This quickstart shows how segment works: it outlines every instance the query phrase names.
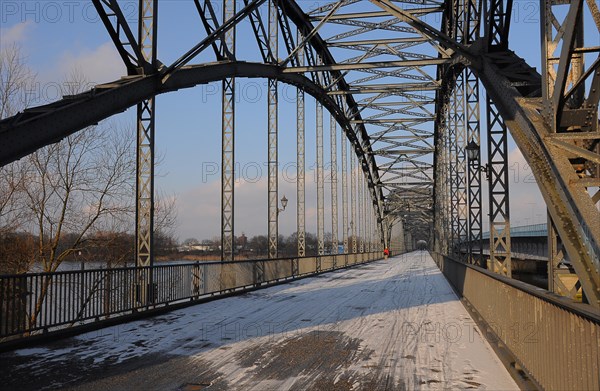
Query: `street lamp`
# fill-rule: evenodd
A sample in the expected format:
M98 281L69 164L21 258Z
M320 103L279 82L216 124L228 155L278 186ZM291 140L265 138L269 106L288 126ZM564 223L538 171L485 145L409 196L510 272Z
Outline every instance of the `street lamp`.
M486 180L489 180L489 175L490 167L487 163L483 166L480 165L480 146L472 139L465 147L467 155L468 160L471 165L482 172L486 174Z
M281 209L278 208L278 214L286 209L288 202L288 200L285 195L281 198L281 204L283 208Z
M466 149L467 155L468 160L473 164L479 161L480 155L480 148L478 144L473 140L471 140L467 145L465 149Z

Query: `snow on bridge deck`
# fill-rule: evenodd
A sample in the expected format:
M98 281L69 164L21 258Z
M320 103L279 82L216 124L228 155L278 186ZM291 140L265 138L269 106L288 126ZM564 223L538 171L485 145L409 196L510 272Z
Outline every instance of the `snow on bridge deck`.
M338 271L242 295L199 305L152 318L116 326L38 347L0 355L0 389L55 389L65 387L84 390L285 390L395 390L466 389L517 390L515 384L428 254L424 252L414 252L344 271Z

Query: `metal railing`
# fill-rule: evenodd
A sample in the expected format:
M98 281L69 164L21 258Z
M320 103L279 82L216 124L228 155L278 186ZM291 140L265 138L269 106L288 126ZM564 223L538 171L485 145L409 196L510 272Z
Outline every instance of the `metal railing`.
M378 252L264 260L252 260L228 262L201 262L143 267L129 267L109 269L62 271L51 273L34 273L0 276L0 343L13 340L124 316L178 303L192 302L228 293L256 288L261 285L302 277L381 259L382 253Z
M518 363L543 389L554 390L600 390L600 314L591 306L576 303L547 291L491 272L471 265L465 264L439 254L434 254L434 258L444 274L455 288L483 319L488 326L488 330L482 330L497 341L512 353Z

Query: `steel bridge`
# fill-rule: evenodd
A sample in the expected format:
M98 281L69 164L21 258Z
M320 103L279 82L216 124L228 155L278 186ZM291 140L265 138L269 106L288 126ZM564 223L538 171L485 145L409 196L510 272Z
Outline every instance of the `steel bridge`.
M511 49L509 40L513 0L325 1L315 8L292 0L194 1L203 35L174 62L163 62L157 55L159 0L139 0L139 20L132 26L117 0L91 0L128 71L122 78L43 106L30 108L0 122L0 164L5 165L131 107L137 106L136 263L135 278L146 282L137 296L144 306L156 299L153 290L154 172L155 162L156 96L213 82L221 82L222 102L221 245L223 265L234 265L234 244L236 133L236 78L259 78L268 80L266 141L268 145L268 260L252 263L252 284L300 275L306 251L305 164L306 94L315 99L317 179L317 256L310 260L316 264L304 273L317 273L344 265L376 259L385 246L399 253L411 248L417 240L426 240L437 263L461 294L474 303L476 295L465 278L479 274L511 286L511 257L508 143L509 133L530 167L548 209L548 290L580 301L592 318L600 311L600 141L598 110L600 95L600 49L597 39L600 28L600 12L594 0L540 0L541 68L539 72ZM296 90L297 178L297 257L285 267L278 265L279 92L282 83ZM242 24L250 25L256 45L251 59L238 55L236 31ZM330 212L332 243L343 243L343 254L325 254L325 211ZM489 252L483 253L484 201L488 204ZM326 153L332 164L330 184L324 181ZM480 281L485 295L500 294L502 287L493 288ZM331 186L330 208L325 208L325 186ZM324 150L324 132L329 127L330 152ZM221 271L221 287L232 288ZM564 274L576 281L565 288ZM324 121L324 111L329 112L329 126ZM269 271L270 264L283 273ZM483 303L476 311L487 312Z

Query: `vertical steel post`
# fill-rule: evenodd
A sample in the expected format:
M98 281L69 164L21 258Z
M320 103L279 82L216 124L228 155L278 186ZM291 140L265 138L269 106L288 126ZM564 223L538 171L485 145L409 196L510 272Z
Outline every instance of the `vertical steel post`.
M486 266L483 256L482 227L482 201L481 174L479 161L471 161L468 165L468 200L469 204L468 235L468 249L469 257L468 262L473 264L478 263L482 267ZM467 142L476 144L479 149L479 156L481 156L480 118L479 95L479 84L477 76L469 69L465 69L465 86L466 108L467 138Z
M317 247L319 256L324 255L324 184L323 155L324 151L323 140L323 106L316 100L316 165L317 187ZM317 271L320 271L320 258L318 258Z
M331 175L330 173L331 181L331 197L332 219L332 243L331 254L338 254L338 192L337 185L338 187L337 166L337 123L334 116L330 114L330 133L331 155ZM337 267L334 256L334 267Z
M489 212L490 220L490 259L492 271L511 277L512 272L511 265L511 255L509 201L508 162L507 128L496 107L488 96L486 104L488 139Z
M306 245L305 244L305 92L301 89L297 87L297 99L296 103L297 113L297 253L299 257L305 256ZM297 54L299 66L304 65L304 48L300 48ZM302 42L302 35L298 30L298 42Z
M155 99L151 98L138 104L137 109L137 161L136 170L137 174L136 189L136 266L151 266L153 262L153 240L154 206L154 144L155 122ZM145 60L153 64L156 64L157 0L139 0L139 45Z
M449 252L453 254L457 253L457 245L459 241L458 234L458 219L459 215L458 206L458 181L457 158L457 127L456 110L457 104L456 99L455 88L451 94L450 107L447 113L448 117L447 124L448 137L447 140L449 144L448 149L449 157L448 155L450 198L450 247Z
M486 266L483 256L482 229L482 201L481 172L478 161L469 162L467 169L468 197L468 262L472 264L478 263L482 267ZM479 149L478 154L481 158L480 115L479 79L470 68L465 68L464 72L465 88L465 117L467 129L467 143L474 143ZM474 0L465 0L465 15L466 21L465 38L466 44L471 44L479 39L481 34L481 2Z
M278 159L278 84L275 79L269 79L268 82L268 230L269 252L269 258L276 258L278 255ZM273 55L272 62L276 62L278 55L278 19L277 2L274 0L269 0L269 46Z
M367 246L366 251L371 253L372 249L372 215L373 211L372 210L372 206L370 202L369 197L366 197L366 207L365 205L367 216Z
M364 252L364 178L363 173L361 169L360 159L358 159L357 172L358 179L357 186L358 198L358 221L359 243L359 252L362 253Z
M377 215L375 206L372 205L371 226L371 251L377 251L378 248L377 243Z
M439 184L436 190L436 198L439 203L439 212L436 216L436 223L438 224L438 232L435 234L439 245L438 250L441 254L448 255L449 238L448 233L449 220L448 216L449 196L447 182L448 169L447 158L448 151L447 148L447 136L445 127L441 127L439 138L438 147L440 149L439 158L436 163L436 168L437 172L436 176L436 180Z
M508 168L507 129L503 119L488 95L486 100L487 128L489 193L490 245L490 262L492 270L510 277L512 273L511 259L509 201ZM486 39L489 51L506 50L508 46L508 39L512 6L512 0L508 0L505 7L504 0L489 0L485 4L489 4L486 16Z
M466 178L467 173L465 148L466 144L467 132L465 121L464 71L457 76L455 91L455 95L456 157L456 175L457 207L457 228L458 248L458 254L460 259L464 259L463 245L465 245L468 238L468 208Z
M369 228L369 202L370 196L369 198L370 192L369 194L368 180L365 176L363 183L363 227L364 236L363 251L368 252Z
M547 216L548 238L548 290L557 294L568 297L575 301L581 302L583 298L582 285L577 275L572 268L569 263L565 262L566 251L550 215L549 212Z
M452 125L450 119L450 114L448 113L450 109L450 105L449 104L446 113L447 116L444 129L445 137L444 159L445 181L443 184L445 189L444 194L446 195L445 200L445 238L447 238L445 246L445 252L447 255L451 255L453 251L452 243L453 237L453 219L452 196L452 182L453 156L451 152L451 129Z
M221 259L224 261L233 261L235 246L234 220L235 156L234 152L235 124L235 77L229 77L222 80L222 157L221 190ZM235 57L235 26L225 33L223 41L223 51L231 57ZM223 24L235 15L236 9L235 0L223 0Z
M356 234L357 223L356 220L356 196L357 192L356 191L357 186L356 185L356 158L355 151L350 150L350 164L351 176L350 197L351 219L350 223L352 244L352 253L357 253L358 248Z
M547 217L548 245L547 279L548 281L548 290L555 293L559 290L556 281L557 276L556 273L558 266L564 256L560 245L560 241L553 224L550 214L548 212Z
M153 266L154 258L153 240L154 228L154 151L155 129L155 98L142 101L137 106L137 127L136 192L136 266L141 267ZM157 0L139 0L139 18L138 41L145 60L156 67L157 45L157 28L158 4ZM140 271L139 278L137 300L143 304L150 304L154 296L152 270L145 269L149 272Z
M435 202L435 209L434 222L435 226L434 245L435 251L441 254L447 255L448 241L448 197L447 178L449 168L447 164L448 144L448 134L447 125L448 117L447 113L448 109L448 102L440 101L437 106L438 114L438 120L436 124L436 129L434 163L434 174L435 186L434 190Z
M347 145L348 141L345 136L343 129L340 131L341 137L341 142L342 164L342 220L343 240L344 254L349 254L349 247L348 232L349 228L348 223L348 192L347 185L348 187L347 172L348 159L347 152Z

